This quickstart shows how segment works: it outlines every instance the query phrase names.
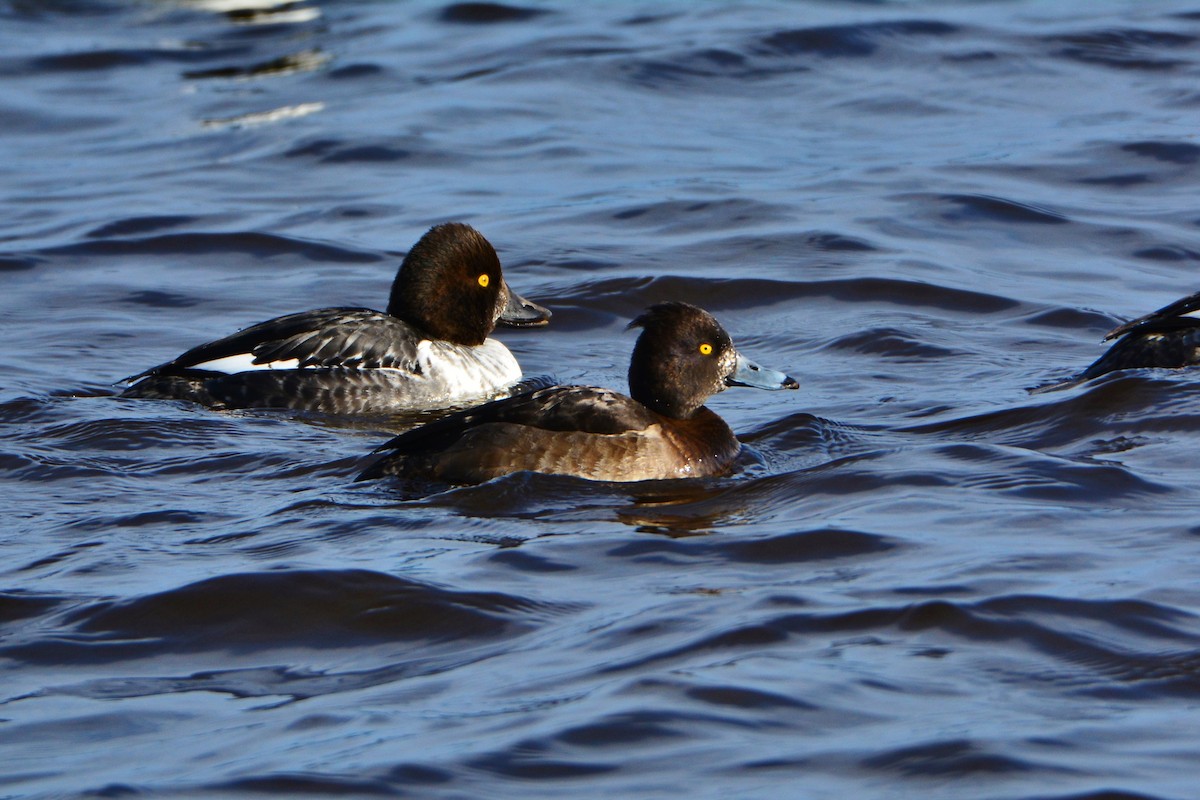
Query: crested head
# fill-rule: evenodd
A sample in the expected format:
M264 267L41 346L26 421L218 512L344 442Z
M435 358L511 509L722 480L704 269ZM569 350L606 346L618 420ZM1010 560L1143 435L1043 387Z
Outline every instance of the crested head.
M508 301L499 259L491 244L471 226L453 222L433 226L408 252L393 282L387 313L409 322L434 338L466 345L480 345L494 329L496 320Z
M633 398L660 414L682 420L693 415L709 397L731 386L744 386L769 390L798 388L798 383L783 373L761 367L738 353L729 335L711 314L695 306L680 302L667 302L652 306L630 323L629 327L641 326L643 330L635 345L629 372L630 393Z
M711 314L695 306L680 302L666 302L651 306L627 326L643 328L634 348L629 371L630 396L664 416L682 419L689 417L712 395L725 389L725 376L733 372L737 357L731 338Z

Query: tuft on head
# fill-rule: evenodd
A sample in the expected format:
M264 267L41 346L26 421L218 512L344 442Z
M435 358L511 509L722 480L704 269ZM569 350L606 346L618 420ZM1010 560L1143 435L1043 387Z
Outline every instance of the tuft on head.
M634 319L626 326L626 331L638 327L648 330L682 326L687 322L704 321L713 326L721 327L715 318L705 310L691 304L679 301L665 301L648 307L645 311Z
M657 412L675 418L688 418L712 395L725 389L724 377L732 371L737 355L729 335L711 314L693 305L673 300L651 306L629 324L628 328L639 327L643 329L635 345L629 372L630 396ZM706 344L712 349L706 354L699 349Z

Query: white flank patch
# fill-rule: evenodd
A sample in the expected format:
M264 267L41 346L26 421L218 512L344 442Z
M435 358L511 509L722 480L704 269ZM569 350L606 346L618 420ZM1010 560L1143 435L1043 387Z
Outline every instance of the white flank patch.
M440 341L421 340L416 347L420 374L405 369L386 368L361 371L379 376L390 375L400 393L420 407L432 403L449 402L488 397L520 380L521 370L515 358L503 344L493 339L487 339L482 345L471 347ZM300 368L297 358L256 364L252 354L245 353L196 364L190 368L232 374L251 371L274 370L321 369L320 365Z
M423 340L417 344L417 356L423 376L446 398L452 400L484 396L511 385L521 378L521 370L511 352L498 340L488 339L483 344L473 347L438 341Z
M254 356L248 353L244 353L197 364L190 368L234 374L247 371L281 369L296 369L299 363L298 359L290 359L279 361L263 363L254 363Z

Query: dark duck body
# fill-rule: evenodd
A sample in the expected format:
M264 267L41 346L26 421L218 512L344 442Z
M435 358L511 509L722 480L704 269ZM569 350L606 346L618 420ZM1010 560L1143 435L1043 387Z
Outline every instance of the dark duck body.
M1074 379L1061 385L1070 385L1114 371L1138 368L1184 368L1200 364L1200 316L1200 293L1196 293L1153 312L1117 327L1105 335L1105 341L1116 340L1107 352Z
M511 291L505 282L498 257L489 242L472 227L459 223L448 223L431 228L407 254L395 278L386 313L363 308L327 308L281 316L189 350L177 358L126 380L137 381L122 393L123 397L190 400L214 408L272 408L306 410L332 414L377 414L441 408L496 396L521 379L520 367L505 345L488 337L498 322L516 326L543 325L551 313Z
M767 389L796 389L798 382L780 372L764 369L742 357L721 325L706 311L681 302L656 304L629 324L644 328L634 348L629 371L630 396L591 386L554 386L458 412L399 435L378 449L386 453L360 475L360 479L394 476L462 484L477 483L514 472L529 471L619 482L726 475L741 448L728 424L702 404L712 395L737 384Z

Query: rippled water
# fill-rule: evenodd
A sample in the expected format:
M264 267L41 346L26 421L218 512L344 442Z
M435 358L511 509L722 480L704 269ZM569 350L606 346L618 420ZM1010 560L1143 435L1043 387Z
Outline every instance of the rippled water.
M1200 2L684 2L522 5L221 0L0 0L0 328L0 493L6 513L0 545L0 796L153 796L1191 798L1200 782L1200 485L1200 372L1134 371L1035 396L1027 388L1068 377L1099 356L1107 329L1198 289ZM748 444L738 475L715 481L622 486L530 475L413 498L384 483L352 483L370 450L404 422L332 420L115 399L113 383L202 341L277 314L325 305L383 306L398 259L431 223L468 220L495 243L514 288L556 312L550 329L499 333L530 373L621 388L634 336L623 325L648 303L678 298L713 310L750 357L801 378L800 393L726 392L710 401Z

